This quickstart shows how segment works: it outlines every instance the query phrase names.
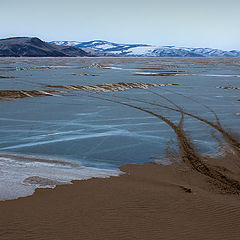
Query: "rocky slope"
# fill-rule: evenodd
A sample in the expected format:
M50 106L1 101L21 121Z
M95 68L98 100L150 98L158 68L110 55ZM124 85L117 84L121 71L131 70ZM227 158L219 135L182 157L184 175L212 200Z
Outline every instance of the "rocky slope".
M55 45L55 44L45 42L37 38L19 37L14 38L0 39L0 57L71 57L84 56L88 56L89 54L85 52L85 51L78 47L66 46Z

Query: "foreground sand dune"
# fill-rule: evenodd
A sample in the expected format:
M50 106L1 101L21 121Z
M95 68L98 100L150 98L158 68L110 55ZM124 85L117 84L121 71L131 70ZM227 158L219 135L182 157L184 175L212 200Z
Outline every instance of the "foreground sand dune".
M175 164L168 166L146 164L144 165L126 165L120 169L127 173L119 177L112 177L108 179L94 179L75 182L71 185L63 185L53 189L38 189L33 196L10 201L0 202L0 239L119 239L230 239L240 239L239 221L240 217L240 203L238 195L222 194L209 183L206 177L195 172L180 164Z

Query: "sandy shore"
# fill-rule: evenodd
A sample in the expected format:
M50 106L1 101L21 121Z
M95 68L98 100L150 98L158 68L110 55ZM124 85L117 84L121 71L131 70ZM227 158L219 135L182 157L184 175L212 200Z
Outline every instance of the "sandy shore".
M145 164L143 165L126 165L120 168L127 174L117 177L113 177L106 179L93 179L75 182L71 185L64 185L58 186L54 189L38 189L33 196L10 201L0 202L0 239L59 239L161 239L232 239L240 239L240 206L239 195L221 194L207 181L206 177L190 170L180 164L175 164L168 166Z

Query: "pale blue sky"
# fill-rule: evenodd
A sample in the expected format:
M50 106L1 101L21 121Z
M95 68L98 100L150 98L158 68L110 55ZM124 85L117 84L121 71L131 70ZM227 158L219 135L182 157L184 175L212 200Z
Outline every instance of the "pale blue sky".
M240 0L123 0L119 1L109 0L63 0L0 0L0 38L4 38L12 36L36 36L46 41L57 40L75 40L84 41L100 39L122 43L147 43L157 45L171 45L193 47L212 47L224 49L236 49L240 50L240 33L239 29L240 21Z

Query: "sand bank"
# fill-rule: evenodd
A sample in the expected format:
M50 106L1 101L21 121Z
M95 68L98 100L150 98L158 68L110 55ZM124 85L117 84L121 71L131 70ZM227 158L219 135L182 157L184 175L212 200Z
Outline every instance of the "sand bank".
M239 195L233 194L224 194L215 189L205 176L191 170L181 164L175 164L167 166L146 164L142 165L126 165L120 168L127 174L106 179L97 178L75 182L71 185L61 185L53 189L37 189L35 195L15 200L0 202L0 240L9 239L109 239L219 239L240 239L239 221L240 217L240 206Z

